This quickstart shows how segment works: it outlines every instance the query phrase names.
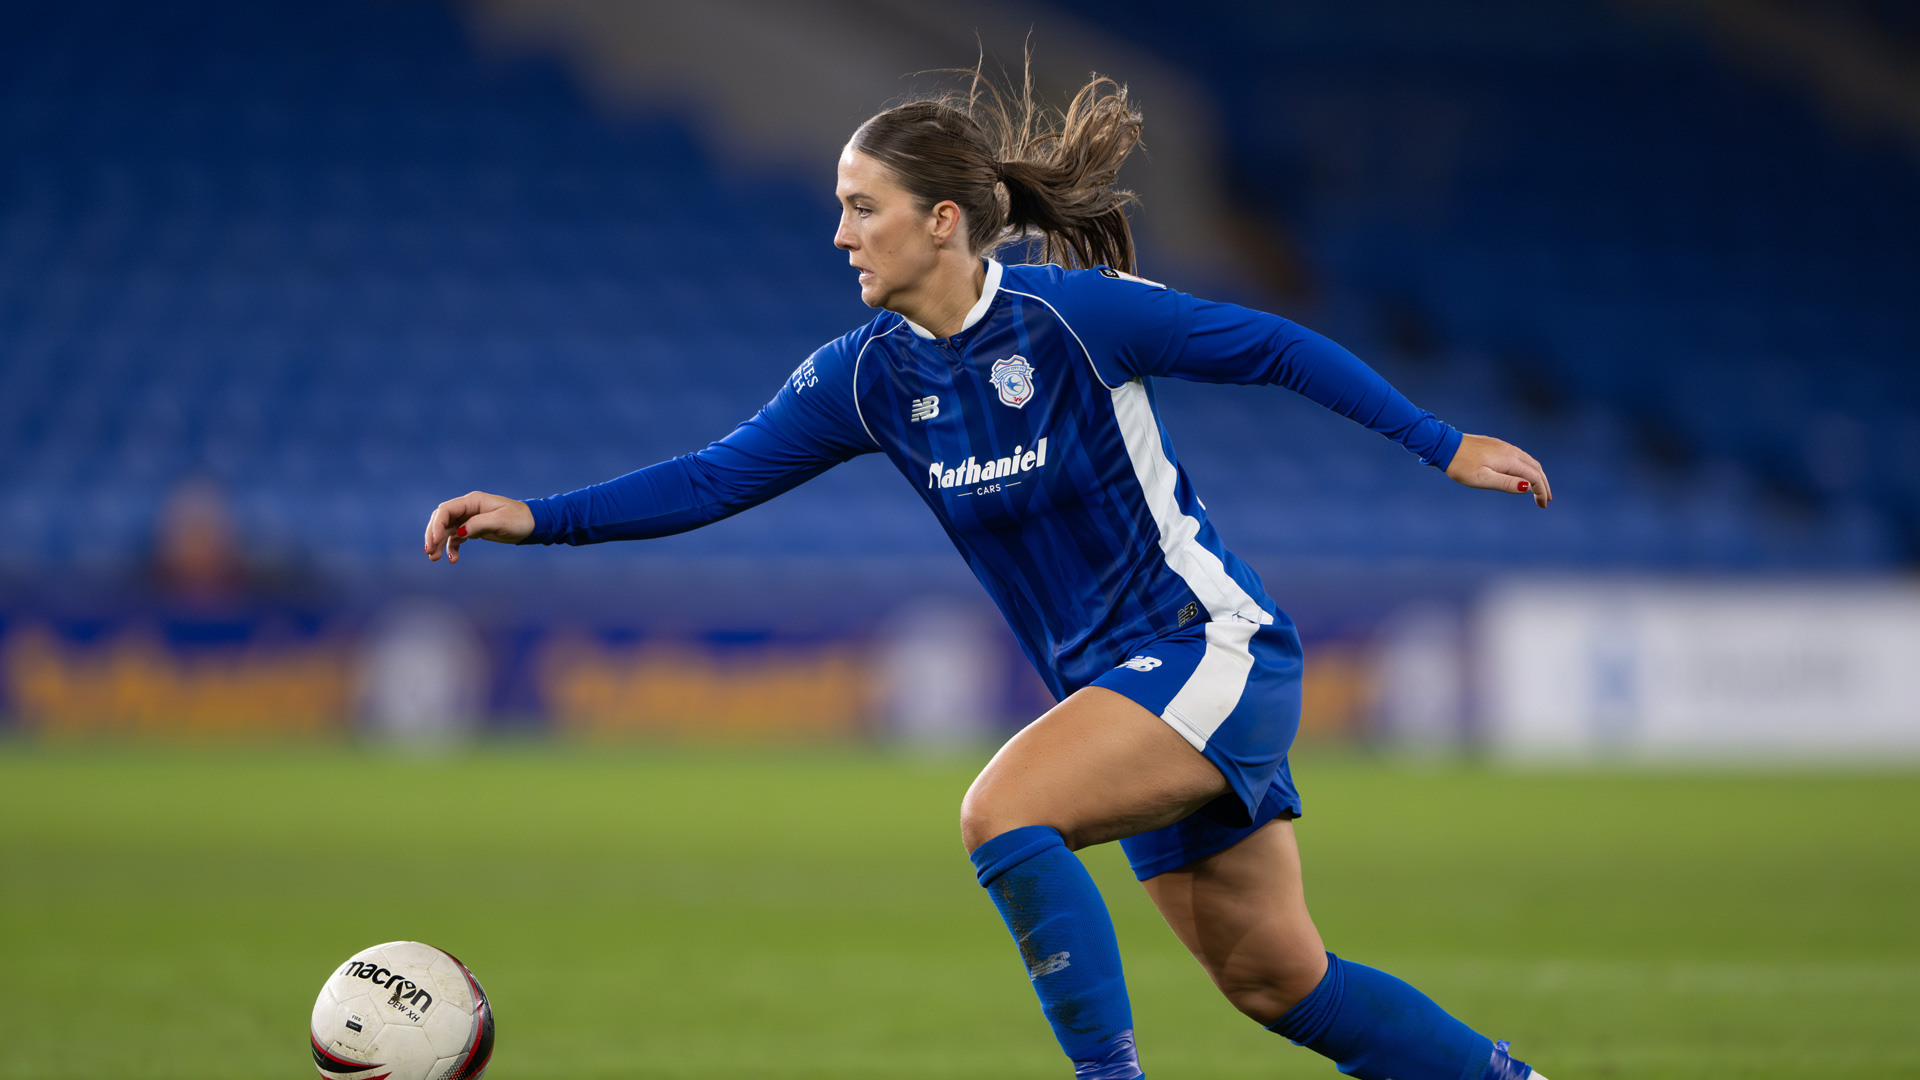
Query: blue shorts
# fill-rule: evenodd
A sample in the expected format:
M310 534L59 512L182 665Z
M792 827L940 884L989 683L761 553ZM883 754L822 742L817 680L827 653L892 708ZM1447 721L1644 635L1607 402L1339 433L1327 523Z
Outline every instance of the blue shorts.
M1161 718L1220 769L1231 790L1177 823L1121 840L1121 844L1138 879L1144 880L1188 865L1228 849L1278 817L1299 817L1302 807L1285 757L1298 730L1301 702L1302 650L1295 628L1284 615L1262 626L1236 617L1198 624L1155 640L1091 684L1120 693Z

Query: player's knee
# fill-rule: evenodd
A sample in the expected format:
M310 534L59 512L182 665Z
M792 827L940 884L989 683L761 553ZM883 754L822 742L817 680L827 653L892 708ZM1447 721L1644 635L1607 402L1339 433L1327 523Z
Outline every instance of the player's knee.
M1313 992L1325 974L1324 954L1315 942L1315 948L1281 958L1270 957L1264 964L1246 966L1231 972L1210 969L1209 973L1222 993L1239 1011L1265 1026L1274 1023Z
M976 783L963 798L960 809L960 824L963 844L969 853L996 836L1019 826L1002 824L1006 817L996 800L981 790L981 785Z
M976 782L963 799L960 810L960 822L963 844L969 853L991 839L1015 829L1038 825L1050 826L1060 830L1069 847L1077 849L1075 838L1061 823L1038 811L1015 793L994 790L991 786Z
M1234 1007L1264 1027L1276 1022L1312 991L1313 987L1295 985L1299 981L1283 978L1263 978L1220 985L1220 989Z

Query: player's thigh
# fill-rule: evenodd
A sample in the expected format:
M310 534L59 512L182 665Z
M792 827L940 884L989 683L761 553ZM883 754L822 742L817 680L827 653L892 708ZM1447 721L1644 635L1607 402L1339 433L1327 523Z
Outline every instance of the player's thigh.
M962 804L962 837L969 850L1011 829L1037 825L1054 827L1076 849L1172 824L1229 789L1219 770L1162 720L1122 694L1099 687L1088 687L1075 693L1011 739L977 777Z
M1291 820L1273 821L1233 847L1184 868L1147 879L1142 884L1174 932L1200 962L1222 992L1244 1012L1266 1025L1275 1021L1316 987L1327 968L1323 943L1307 909L1299 855Z

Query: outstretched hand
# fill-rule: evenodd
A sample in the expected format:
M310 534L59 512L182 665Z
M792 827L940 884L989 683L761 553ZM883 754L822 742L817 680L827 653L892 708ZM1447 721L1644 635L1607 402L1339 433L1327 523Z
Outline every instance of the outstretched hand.
M425 531L424 549L430 561L438 561L444 553L449 563L458 563L460 546L467 541L478 539L517 545L531 535L534 524L532 513L526 503L487 493L476 491L442 503L433 512Z
M1465 486L1521 494L1531 494L1538 507L1545 508L1552 500L1551 489L1540 463L1519 448L1500 439L1467 433L1445 472L1448 477Z

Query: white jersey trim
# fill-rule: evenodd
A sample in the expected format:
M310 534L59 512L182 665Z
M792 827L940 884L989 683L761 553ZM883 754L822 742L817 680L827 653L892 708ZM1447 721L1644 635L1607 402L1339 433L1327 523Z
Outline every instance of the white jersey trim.
M1210 618L1204 632L1208 644L1199 665L1160 717L1192 745L1201 750L1238 704L1254 662L1249 645L1260 627L1275 620L1227 571L1221 557L1198 542L1199 522L1180 508L1177 497L1178 472L1165 451L1152 405L1142 380L1136 378L1117 387L1107 385L1083 340L1053 305L1041 297L1010 289L1006 291L1044 304L1079 345L1095 377L1109 390L1116 418L1136 478L1157 527L1164 560L1207 609Z
M980 296L965 318L959 332L969 329L975 325L983 318L999 290L1004 267L996 260L987 257L986 276ZM913 333L924 339L933 340L936 336L925 328L903 317L903 320Z
M857 417L876 448L884 451L884 447L874 435L864 418L863 410L861 409L858 379L859 367L866 351L876 341L899 329L899 323L885 332L871 336L856 355L856 360L852 370L851 389Z
M1158 425L1143 382L1137 379L1110 390L1117 421L1138 482L1160 533L1160 546L1168 566L1187 583L1215 621L1235 615L1262 626L1274 620L1228 573L1221 558L1198 542L1199 522L1179 508L1176 490L1178 475L1162 444Z
M1264 626L1274 619L1228 574L1220 557L1197 542L1198 520L1180 510L1177 498L1177 472L1160 441L1158 424L1142 380L1136 378L1117 387L1106 385L1087 347L1072 326L1049 301L1033 294L1007 289L1010 294L1031 298L1045 305L1079 345L1096 379L1109 390L1124 444L1146 502L1156 524L1165 561L1207 608L1211 620L1236 615Z

